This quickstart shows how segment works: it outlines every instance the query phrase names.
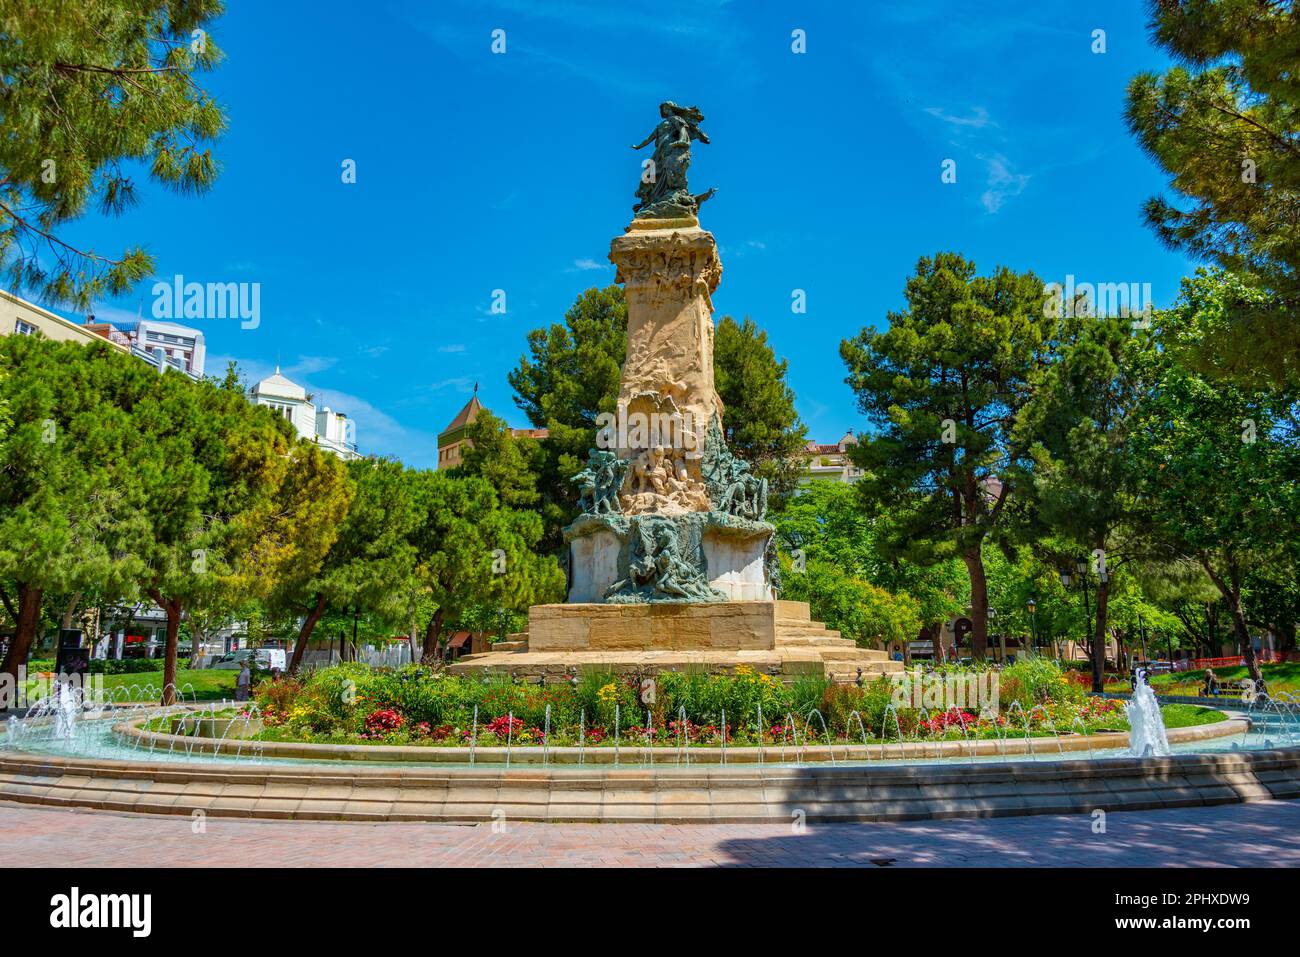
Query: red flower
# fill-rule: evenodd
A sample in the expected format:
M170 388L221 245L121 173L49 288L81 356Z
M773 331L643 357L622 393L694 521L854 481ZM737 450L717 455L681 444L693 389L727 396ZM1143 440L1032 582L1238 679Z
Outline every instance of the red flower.
M393 709L379 709L370 713L365 720L365 728L367 733L380 736L393 733L401 729L405 722L402 716Z

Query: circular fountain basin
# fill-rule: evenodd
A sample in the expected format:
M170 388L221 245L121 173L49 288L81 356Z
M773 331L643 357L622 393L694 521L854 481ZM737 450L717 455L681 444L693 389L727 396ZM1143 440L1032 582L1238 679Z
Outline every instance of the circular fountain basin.
M1085 752L1119 756L1128 750L1128 736L1124 731L1091 735L1063 734L1051 737L898 742L889 744L814 743L744 747L647 747L632 737L617 747L498 747L406 746L257 741L253 753L245 743L239 749L241 756L329 762L414 763L436 765L509 764L610 764L654 766L673 763L716 764L849 763L951 760L1027 755L1046 758L1063 756L1065 752ZM203 734L208 718L200 722L199 733L181 736L145 729L146 718L113 724L113 733L139 753L184 752L187 756L232 754L232 738L245 737L242 719L216 719L229 730ZM1214 723L1168 730L1169 744L1187 744L1244 735L1251 728L1247 718L1237 717ZM174 719L174 726L194 719Z
M463 823L501 820L672 823L885 821L1175 807L1300 796L1300 750L1283 722L1254 727L1244 718L1170 731L1171 757L1127 757L1126 734L1025 739L1023 753L999 752L1002 741L957 741L916 744L741 748L658 749L651 755L636 747L582 749L476 749L471 759L467 749L228 741L219 754L199 750L221 742L150 732L118 717L83 722L74 740L55 739L0 751L0 800L122 811L189 815Z

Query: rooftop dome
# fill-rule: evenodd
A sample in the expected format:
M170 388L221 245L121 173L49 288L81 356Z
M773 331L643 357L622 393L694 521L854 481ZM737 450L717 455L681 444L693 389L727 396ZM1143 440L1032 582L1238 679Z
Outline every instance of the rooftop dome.
M259 381L252 389L253 394L306 401L306 390L284 376L282 376L278 366L273 374Z

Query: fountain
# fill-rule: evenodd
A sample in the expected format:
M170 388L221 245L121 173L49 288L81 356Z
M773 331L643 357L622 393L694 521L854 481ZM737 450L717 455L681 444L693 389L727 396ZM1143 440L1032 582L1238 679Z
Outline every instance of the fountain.
M1145 669L1139 669L1134 674L1132 698L1125 708L1130 726L1130 752L1137 757L1168 757L1171 753L1159 704L1149 683Z

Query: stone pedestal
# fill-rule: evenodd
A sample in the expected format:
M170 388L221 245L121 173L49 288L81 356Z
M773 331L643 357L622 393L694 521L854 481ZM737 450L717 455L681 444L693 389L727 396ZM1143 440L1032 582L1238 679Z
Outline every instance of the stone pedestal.
M775 647L775 621L772 602L751 601L710 604L573 604L532 606L530 610L528 647L530 652L645 652L671 650L769 650Z
M700 563L703 578L717 595L684 597L680 601L769 601L776 598L769 579L768 545L773 533L772 526L717 512L706 512L669 518L687 529L681 536L692 557ZM610 592L617 583L627 581L638 558L636 526L641 517L583 515L568 528L570 580L567 602L588 603L619 599ZM672 601L671 595L659 600Z

